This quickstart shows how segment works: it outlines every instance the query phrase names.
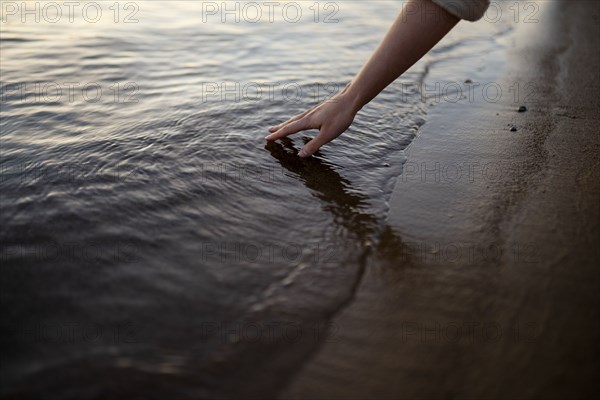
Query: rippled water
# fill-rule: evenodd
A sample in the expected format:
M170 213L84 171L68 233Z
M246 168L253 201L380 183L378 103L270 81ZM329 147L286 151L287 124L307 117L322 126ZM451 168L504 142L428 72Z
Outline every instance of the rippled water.
M1 33L1 198L3 396L58 398L196 398L245 394L272 395L326 337L327 319L348 301L384 228L387 200L402 164L402 153L425 120L428 102L418 89L430 69L444 63L447 79L464 79L481 65L466 64L457 70L452 64L495 45L496 26L461 24L430 54L364 109L348 132L307 161L297 158L296 152L313 131L265 147L266 128L309 107L345 86L369 55L401 8L401 1L319 3L319 22L315 22L314 2L297 2L304 15L294 24L275 11L273 21L249 22L255 15L240 13L240 23L219 21L223 13L203 13L203 2L179 1L117 3L120 13L116 18L113 2L100 2L103 12L99 22L89 23L77 9L71 22L65 10L58 22L49 8L37 24L30 15L25 23L4 11Z

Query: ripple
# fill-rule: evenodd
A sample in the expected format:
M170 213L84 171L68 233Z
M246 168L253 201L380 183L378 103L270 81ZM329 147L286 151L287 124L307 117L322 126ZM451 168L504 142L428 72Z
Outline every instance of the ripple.
M138 24L73 24L30 24L2 30L2 121L1 201L0 228L3 261L2 298L12 306L1 323L10 352L4 361L15 367L2 393L52 396L54 386L68 375L75 398L124 397L107 395L108 381L123 379L140 393L168 394L168 387L152 387L172 375L184 397L235 397L254 384L247 379L258 368L266 372L260 381L268 398L317 345L318 341L249 343L213 334L221 326L278 321L301 326L312 333L313 324L323 324L349 300L362 274L368 254L384 228L388 197L404 161L402 153L425 120L426 106L418 88L432 66L494 42L496 38L461 34L447 42L362 110L351 129L307 160L297 157L298 149L317 132L312 130L267 146L263 140L267 127L300 112L344 87L382 36L398 9L396 1L349 5L340 24L317 25L308 21L296 24L203 24L193 5L181 2L172 5L149 3ZM84 99L26 102L11 84L98 82L105 95L96 103ZM209 82L292 84L303 94L292 100L278 92L273 96L206 99L201 84ZM23 335L34 324L94 323L112 333L97 340L49 343ZM137 83L137 103L114 100L111 84ZM130 323L137 335L134 341L112 341L114 325ZM280 351L288 353L289 366L279 367L276 360ZM240 387L231 388L232 374L239 374Z

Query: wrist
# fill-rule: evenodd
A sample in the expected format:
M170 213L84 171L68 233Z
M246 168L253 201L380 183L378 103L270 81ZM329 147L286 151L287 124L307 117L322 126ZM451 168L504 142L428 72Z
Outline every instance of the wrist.
M352 111L356 114L363 108L366 103L364 100L364 97L358 87L354 82L350 82L345 88L342 93Z

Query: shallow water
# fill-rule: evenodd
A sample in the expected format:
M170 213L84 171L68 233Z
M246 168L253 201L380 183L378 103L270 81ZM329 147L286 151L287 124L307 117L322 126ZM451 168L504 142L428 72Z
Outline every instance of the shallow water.
M349 301L372 249L385 229L386 204L403 161L402 153L424 122L431 100L419 90L431 68L446 79L461 82L480 67L470 62L457 69L452 60L478 60L472 56L498 44L501 26L461 24L439 46L361 112L350 130L309 160L298 159L296 152L314 132L304 132L279 143L265 145L266 128L303 110L343 88L373 50L401 8L401 1L320 3L317 21L313 2L295 2L303 17L295 23L292 9L285 17L262 6L263 19L255 23L249 8L221 22L222 10L203 14L203 3L180 1L118 3L120 13L116 17L113 2L102 2L101 20L92 24L76 9L72 23L64 9L57 23L53 14L42 14L39 23L5 14L1 31L1 168L2 310L2 396L58 398L112 398L127 395L143 398L189 398L235 396L240 394L273 395L327 336L327 320Z

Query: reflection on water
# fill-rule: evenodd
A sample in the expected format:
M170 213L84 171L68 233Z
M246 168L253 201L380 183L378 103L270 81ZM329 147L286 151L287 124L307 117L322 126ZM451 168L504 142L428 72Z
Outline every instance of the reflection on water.
M299 158L297 149L289 138L283 138L280 143L270 141L265 147L282 166L300 179L317 197L323 201L323 209L331 213L334 217L334 222L341 225L344 229L350 231L358 240L357 244L363 247L365 257L372 249L372 240L376 241L375 252L379 261L400 264L411 264L411 256L406 246L394 230L375 215L369 212L369 198L356 191L348 180L343 177L325 161L319 158L319 153L308 159Z
M266 128L316 103L336 89L344 87L378 42L400 8L400 1L340 2L339 23L325 24L306 18L294 24L261 22L233 24L202 20L201 1L141 1L134 24L63 19L53 24L15 19L1 24L1 181L0 238L2 242L1 296L3 308L0 335L3 348L2 396L29 398L169 398L235 397L244 392L270 397L324 341L328 319L349 301L373 250L392 249L401 242L385 224L388 198L402 163L402 153L424 121L426 105L416 89L429 65L443 59L460 57L485 43L477 31L452 33L442 51L432 54L364 109L348 132L307 161L295 156L303 135L263 146ZM226 83L295 85L300 96L207 96L206 89ZM237 173L236 164L270 172L262 175ZM100 3L110 17L111 2ZM89 93L81 88L95 84ZM75 88L70 97L67 84Z
M379 223L377 218L368 212L368 198L358 192L352 192L350 182L344 178L324 161L318 158L320 154L305 160L297 156L298 150L289 138L284 138L281 144L273 142L268 143L265 148L272 154L284 168L293 173L310 189L314 192L316 197L323 201L323 209L332 213L334 217L334 222L340 224L347 230L353 233L362 243L371 238L376 231Z

